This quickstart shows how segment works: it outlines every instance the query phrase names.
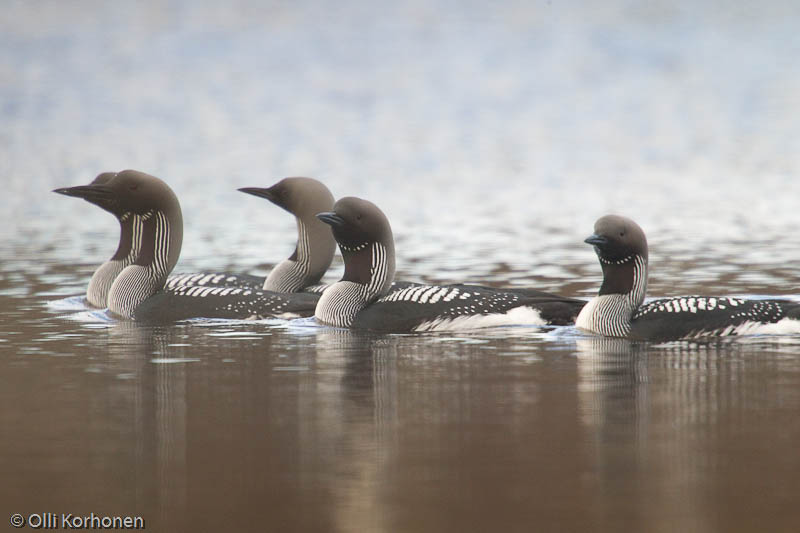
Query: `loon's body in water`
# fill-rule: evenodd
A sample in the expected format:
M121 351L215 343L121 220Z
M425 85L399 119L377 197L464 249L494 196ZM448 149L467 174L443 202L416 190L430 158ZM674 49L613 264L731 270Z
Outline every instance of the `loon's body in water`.
M459 329L470 329L503 324L571 324L585 302L531 290L519 292L468 285L407 285L392 289L395 267L394 242L390 224L381 210L368 201L353 197L339 199L332 212L317 214L319 218L331 226L345 262L345 271L342 280L329 286L323 293L316 308L315 316L319 322L339 327L359 328L389 332L399 332Z
M634 221L621 216L607 215L596 221L594 234L584 241L594 246L603 271L603 281L598 296L589 301L578 316L576 326L590 332L613 337L622 337L638 340L662 341L759 333L780 332L783 324L800 332L800 303L788 300L772 299L759 300L724 297L688 296L658 299L644 303L648 271L648 248L645 234Z
M336 246L329 227L316 218L316 213L332 210L335 200L329 189L317 179L303 177L288 177L268 188L250 187L240 188L239 191L266 199L295 216L297 228L297 241L293 255L275 266L266 277L243 274L205 272L173 275L168 278L167 287L196 286L208 287L219 286L288 293L303 291L321 293L325 286L319 283L332 261Z
M115 174L111 173L103 174L88 186L58 189L59 193L82 197L114 214L122 225L121 250L108 262L115 268L99 268L94 277L104 277L97 281L98 286L108 286L106 304L110 312L121 317L147 321L164 322L192 318L248 318L306 316L312 315L319 295L307 293L289 294L235 287L166 286L167 277L177 262L182 244L183 226L180 205L172 190L160 179L137 171L127 170ZM125 261L114 258L123 254ZM93 305L103 305L94 298ZM120 262L127 263L120 269Z

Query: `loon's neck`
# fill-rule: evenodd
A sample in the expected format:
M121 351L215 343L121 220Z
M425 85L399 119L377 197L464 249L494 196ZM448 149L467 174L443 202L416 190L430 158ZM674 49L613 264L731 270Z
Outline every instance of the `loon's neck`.
M349 249L340 245L345 259L345 272L342 280L331 285L322 294L315 310L315 316L320 322L339 327L350 327L357 313L388 292L394 279L395 266L393 245L388 247L381 243L375 242L368 246ZM369 272L366 280L364 273Z
M576 319L576 326L585 330L606 336L625 337L630 333L632 316L644 301L647 284L647 258L640 255L636 255L619 262L610 262L600 259L604 275L604 279L599 294L585 305Z
M266 278L263 286L263 290L285 293L298 292L309 286L317 284L329 267L332 261L336 244L331 234L330 228L315 219L306 223L300 217L296 217L298 239L294 253L287 259L275 266Z
M95 271L89 283L86 296L90 305L104 309L107 305L109 291L114 281L124 268L133 263L138 253L141 242L142 221L140 216L127 212L117 218L120 224L120 237L116 253Z
M148 298L163 289L168 276L177 262L182 244L182 218L179 210L169 214L159 210L152 210L138 216L141 224L141 231L137 232L135 223L132 235L132 250L139 249L137 254L134 250L135 259L132 264L125 266L114 281L109 290L108 307L111 312L126 318L133 318L136 307Z
M334 283L324 290L317 304L315 311L315 318L322 323L338 327L351 327L357 313L369 305L372 301L367 294L365 285L347 281L340 281Z

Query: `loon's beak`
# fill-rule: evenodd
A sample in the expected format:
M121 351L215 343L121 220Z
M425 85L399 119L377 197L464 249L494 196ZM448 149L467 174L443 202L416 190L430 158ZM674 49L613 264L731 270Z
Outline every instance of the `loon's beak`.
M323 212L317 214L316 217L321 221L333 227L339 227L344 226L345 222L344 218L334 212Z
M595 234L590 235L592 236L587 237L584 241L585 243L590 244L596 246L600 246L604 245L608 243L608 239L603 236Z
M72 187L60 188L53 190L53 192L69 196L81 198L93 203L109 199L111 196L111 191L107 186L96 184L91 185L77 186Z
M240 190L239 191L259 197L264 198L274 203L277 201L277 197L271 188L247 187L237 189Z

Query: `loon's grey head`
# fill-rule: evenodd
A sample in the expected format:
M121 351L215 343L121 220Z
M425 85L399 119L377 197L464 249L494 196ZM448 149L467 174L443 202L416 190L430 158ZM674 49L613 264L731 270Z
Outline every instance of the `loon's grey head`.
M335 200L329 189L322 183L314 178L302 177L286 177L268 188L250 187L240 188L239 191L267 199L271 202L298 217L312 217L318 213L331 210Z
M135 170L124 170L119 172L104 185L110 188L115 202L126 212L142 215L152 211L160 211L171 215L180 210L180 205L172 189L162 180L154 176Z
M180 211L180 206L172 190L161 180L153 176L134 170L126 170L119 172L105 172L100 174L88 185L60 188L53 191L60 194L82 198L119 217L126 213L139 214L154 210L161 210L165 212Z
M119 174L115 172L105 172L100 174L88 185L70 187L55 189L54 192L68 196L82 198L87 201L98 206L114 215L119 221L121 228L120 239L117 250L109 261L126 261L129 265L135 258L131 255L138 252L132 251L132 229L133 219L125 211L113 189L112 180ZM100 305L99 301L91 303ZM99 297L104 300L101 294Z
M151 261L154 255L170 256L170 260L176 262L181 249L182 239L182 215L180 205L173 191L168 185L158 178L136 170L126 170L116 173L102 173L89 185L54 190L59 193L83 198L116 215L123 227L123 238L120 243L125 240L125 229L133 219L132 239L135 256L134 263L145 264ZM156 223L157 217L169 223L169 233L159 232Z
M100 174L88 185L75 186L55 189L53 192L68 196L81 198L100 207L105 210L113 214L119 218L122 214L108 184L118 173L112 172L105 172Z
M340 248L345 264L345 271L342 280L362 284L374 289L375 294L384 294L389 288L394 278L395 268L395 258L393 234L388 220L382 211L369 201L354 197L345 197L337 201L332 211L316 214L320 220L331 226L334 237Z
M593 245L603 270L604 278L599 294L625 294L630 293L637 281L646 283L646 267L648 259L648 249L646 237L639 225L629 218L616 215L606 215L596 221L593 234L583 241Z
M154 176L136 170L125 170L118 173L105 184L111 189L114 200L122 211L142 218L144 222L140 252L135 263L141 265L149 265L154 261L161 261L160 267L171 271L178 259L182 244L183 221L180 203L171 188L162 180Z
M240 188L239 191L266 199L292 214L296 217L298 233L297 245L292 255L285 261L275 267L265 281L264 289L282 292L293 292L318 283L331 264L336 246L330 227L317 218L315 214L333 209L335 199L329 189L322 183L316 179L304 177L288 177L267 188L252 187Z

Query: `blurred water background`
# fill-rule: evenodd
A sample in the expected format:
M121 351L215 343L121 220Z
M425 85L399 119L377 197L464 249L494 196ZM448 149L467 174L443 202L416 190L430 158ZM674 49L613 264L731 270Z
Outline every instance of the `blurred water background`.
M0 467L0 513L142 514L151 530L423 531L464 530L797 531L800 527L800 337L756 337L709 345L638 345L587 338L573 329L503 328L469 333L392 336L356 334L290 322L218 322L152 327L97 321L64 298L82 293L93 270L113 253L119 229L111 216L91 205L50 193L56 187L89 183L99 172L135 168L167 180L182 202L185 226L179 273L207 269L264 273L294 248L294 221L284 212L235 188L270 185L285 175L308 175L323 180L337 197L356 194L378 204L393 223L399 279L533 286L587 298L599 287L600 269L584 239L600 215L615 212L636 219L649 235L652 295L799 293L800 7L793 1L726 2L534 1L277 2L241 1L75 2L5 0L0 18ZM338 259L327 280L342 272Z

